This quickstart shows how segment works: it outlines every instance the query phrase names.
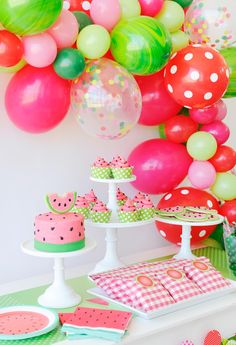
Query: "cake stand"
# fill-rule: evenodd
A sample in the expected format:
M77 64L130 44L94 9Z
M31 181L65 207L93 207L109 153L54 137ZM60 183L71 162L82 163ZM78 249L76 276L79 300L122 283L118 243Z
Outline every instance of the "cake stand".
M219 215L219 219L218 219L214 221L199 221L197 222L183 221L176 219L164 218L156 216L156 221L158 221L164 223L176 225L180 225L182 226L181 245L180 251L173 257L176 259L194 259L197 257L192 254L191 249L190 241L192 236L191 235L191 230L192 226L205 226L216 225L222 223L223 223L224 218L223 217Z
M127 179L99 179L91 177L90 178L93 182L102 183L108 184L108 196L109 200L107 206L112 212L111 219L110 223L96 223L86 219L85 224L88 226L94 227L106 230L106 235L105 239L106 243L106 250L104 258L99 262L97 264L94 269L90 274L98 273L120 267L125 266L125 264L120 259L118 255L117 248L117 244L118 240L117 235L118 230L121 229L131 228L142 226L153 223L155 220L155 218L148 220L126 223L120 223L118 216L118 209L119 207L117 203L116 194L117 184L130 182L135 181L136 177L132 176L131 178Z
M92 250L96 247L96 242L90 238L86 238L84 248L76 251L59 253L53 253L40 251L34 248L34 240L26 241L21 244L21 248L23 252L29 255L44 258L50 258L54 259L54 280L53 282L38 299L38 303L44 307L55 308L68 308L77 305L81 302L81 297L67 284L65 280L65 276L64 259L67 258L83 255Z

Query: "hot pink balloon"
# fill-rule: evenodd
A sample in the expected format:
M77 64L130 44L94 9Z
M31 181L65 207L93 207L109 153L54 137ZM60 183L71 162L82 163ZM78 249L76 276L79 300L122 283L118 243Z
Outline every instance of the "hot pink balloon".
M214 121L215 120L218 113L218 110L216 104L212 105L212 106L201 109L193 108L189 110L190 117L196 122L200 124L208 124Z
M153 139L144 142L137 146L131 153L128 159L130 164L134 167L134 174L138 178L132 183L135 188L145 193L156 194L164 193L170 191L178 185L186 176L190 165L193 159L188 154L185 146L181 144L177 144L163 139Z
M37 35L27 36L22 37L22 39L24 50L24 58L28 64L39 68L46 67L53 63L57 55L57 47L56 43L52 37L47 33L42 33Z
M142 111L139 123L143 125L152 126L158 125L164 122L173 116L179 113L182 107L182 106L175 102L168 92L164 84L164 80L163 71L162 71L149 76L134 76L140 88L142 96Z
M220 121L224 119L226 117L227 113L227 106L223 100L222 99L220 100L216 103L218 110L218 112L215 120L219 120Z
M162 7L164 2L164 0L139 0L139 2L141 6L141 14L144 15L153 17L154 16L157 14L158 14Z
M215 138L219 146L225 143L228 139L230 135L230 131L228 126L221 121L215 121L209 124L201 126L201 131L205 131L213 135Z
M104 27L108 30L110 30L117 24L121 17L121 7L119 1L120 0L93 0L91 3L90 11L90 15L92 19L95 24L98 24Z
M67 10L62 10L62 11L58 19L54 24L48 31L49 34L53 37L56 42L58 48L62 48L71 47L75 42L77 38L79 30L79 25L76 18L73 13Z
M5 98L6 107L9 117L17 127L27 132L34 133L40 133L45 132L53 128L60 123L67 113L70 103L70 82L59 77L54 71L52 66L44 68L36 68L28 65L15 74L8 85Z
M206 189L210 187L215 181L216 177L216 171L213 165L207 161L194 161L191 165L188 172L188 177L193 186L199 189Z

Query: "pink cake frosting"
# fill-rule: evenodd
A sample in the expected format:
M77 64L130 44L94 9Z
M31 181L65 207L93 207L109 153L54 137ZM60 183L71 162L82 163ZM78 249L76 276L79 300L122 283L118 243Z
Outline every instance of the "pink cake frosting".
M90 189L92 190L88 193L84 195L84 197L89 203L91 202L95 202L97 201L97 197L94 193L93 189Z
M115 156L111 162L111 166L114 168L126 168L130 167L130 166L127 160L120 156Z
M93 164L94 167L110 167L110 164L107 162L106 162L104 158L100 157L99 156Z
M126 197L125 193L123 193L120 189L119 187L117 190L116 196L117 200L127 200L127 195Z
M144 194L140 192L139 192L134 196L133 201L135 202L139 202L143 200L144 198L145 200L145 194Z
M127 199L126 203L122 206L120 207L120 211L125 212L135 212L136 210L136 208L133 201L131 199Z
M34 234L35 240L43 243L56 244L66 244L79 241L84 239L84 219L82 215L73 213L56 214L49 212L36 216L34 226Z
M103 202L99 201L98 200L94 206L93 205L92 211L95 212L99 212L99 213L103 212L107 212L109 211L105 204Z
M142 200L142 205L141 207L146 209L149 208L154 208L154 206L151 200L147 195L145 198L145 199Z
M89 203L84 197L80 196L78 197L77 198L75 204L75 208L84 208L89 207Z

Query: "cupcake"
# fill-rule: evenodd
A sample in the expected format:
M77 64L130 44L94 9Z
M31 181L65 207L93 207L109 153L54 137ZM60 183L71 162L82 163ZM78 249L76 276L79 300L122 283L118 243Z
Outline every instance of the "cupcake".
M111 213L111 212L102 201L97 201L90 212L90 217L93 222L98 223L107 223L110 221Z
M97 196L94 193L93 189L90 189L92 190L88 193L84 195L85 200L89 203L89 206L90 208L93 207L97 200Z
M138 209L142 207L142 202L145 198L145 194L144 194L140 192L138 192L133 199L133 200L135 204L135 205Z
M76 213L78 213L84 216L84 217L86 220L89 216L89 204L87 200L83 197L81 196L77 196L77 198L74 207L72 211Z
M103 159L105 158L98 157L91 167L91 176L95 178L102 179L108 179L112 178L110 164Z
M151 200L147 195L142 201L141 206L141 208L139 210L139 216L140 220L147 220L153 218L155 214L155 209L153 204Z
M116 179L127 179L131 177L133 173L133 168L129 165L128 161L123 158L119 156L115 156L117 157L114 157L111 163L111 168L113 177Z
M117 190L116 197L118 205L119 206L123 206L128 198L120 189L119 187Z
M139 220L138 211L137 211L133 201L131 199L127 199L127 200L124 205L120 207L120 209L118 213L120 221L123 223L127 222L127 223L131 222L135 222Z

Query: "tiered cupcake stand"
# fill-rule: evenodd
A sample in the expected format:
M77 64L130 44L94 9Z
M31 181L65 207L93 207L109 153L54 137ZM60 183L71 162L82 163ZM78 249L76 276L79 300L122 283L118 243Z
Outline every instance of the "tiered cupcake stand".
M78 250L69 252L57 253L46 252L40 251L34 248L34 241L27 241L22 243L21 248L23 252L29 255L44 258L49 258L54 259L54 280L53 282L38 299L38 303L43 306L51 308L66 308L74 306L79 304L82 298L66 283L65 276L64 259L71 257L80 256L85 254L93 250L96 246L96 242L90 238L86 238L85 245L83 249Z
M106 243L106 250L104 258L99 262L97 264L94 269L91 273L97 273L116 268L121 267L126 265L120 259L118 255L117 244L118 240L117 235L118 230L123 229L129 228L133 228L146 225L154 222L156 220L153 218L149 220L139 221L127 223L120 223L118 215L118 207L116 196L117 184L127 183L130 182L135 181L136 177L132 176L131 178L123 179L101 179L90 177L91 181L98 183L103 183L108 185L108 198L109 200L107 206L112 212L111 219L109 223L95 223L90 220L86 220L85 224L89 226L98 228L99 229L106 229L106 235L105 239Z

